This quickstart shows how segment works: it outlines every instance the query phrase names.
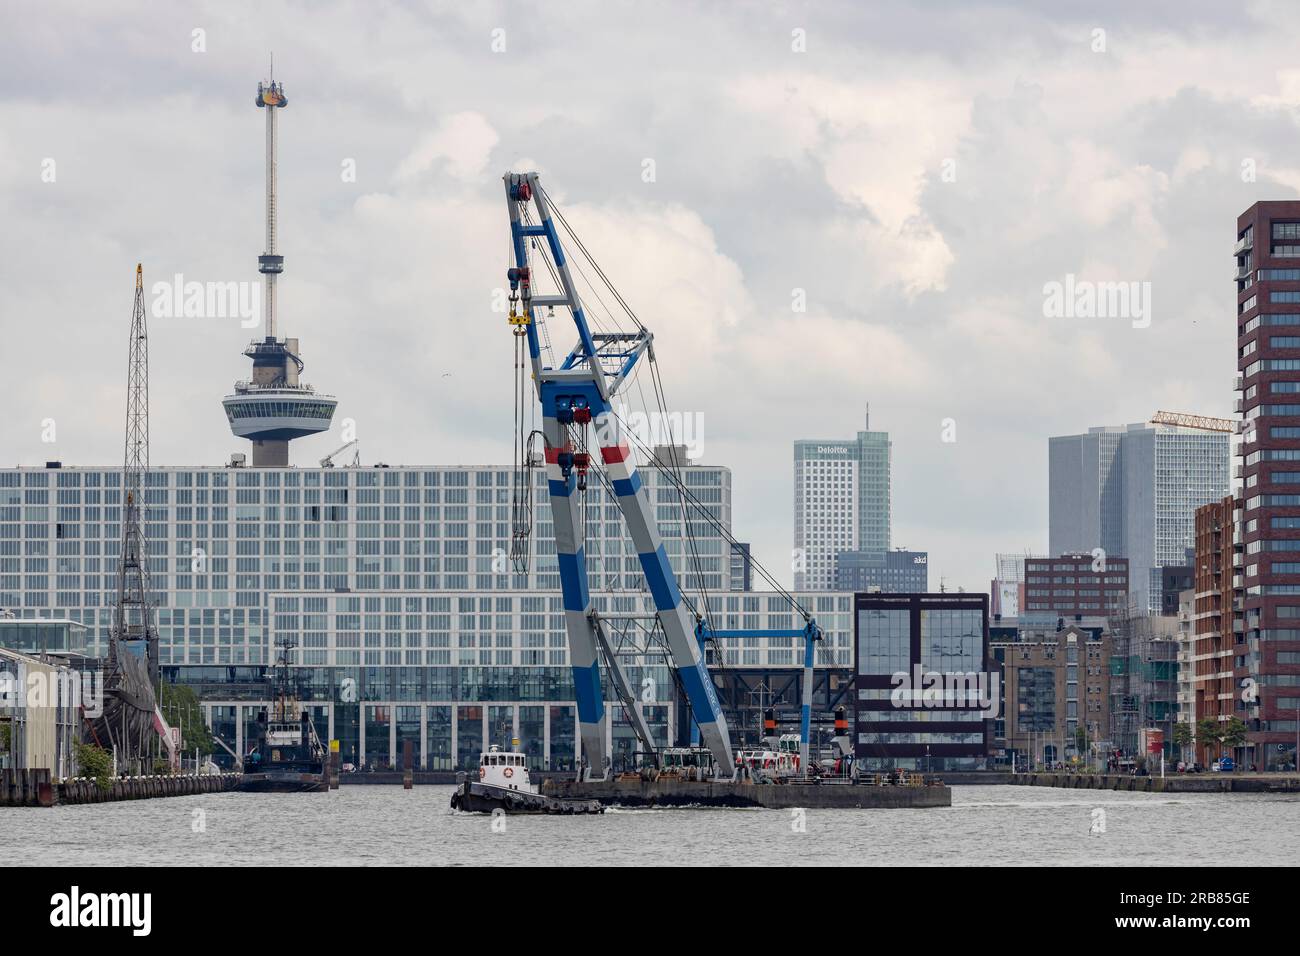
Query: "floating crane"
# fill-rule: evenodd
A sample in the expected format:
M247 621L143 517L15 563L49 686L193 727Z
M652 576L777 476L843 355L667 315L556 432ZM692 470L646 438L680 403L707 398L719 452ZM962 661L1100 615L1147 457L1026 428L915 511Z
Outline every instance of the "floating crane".
M603 658L613 686L647 755L657 762L657 750L610 636L613 624L645 615L596 614L592 606L584 539L586 523L582 499L594 474L619 506L655 608L650 624L663 638L665 655L676 684L688 701L696 731L711 752L716 773L727 779L735 773L728 726L701 649L706 641L722 637L805 636L806 643L801 752L807 765L813 646L823 635L810 614L755 561L754 569L802 615L806 627L798 631L721 631L709 626L707 599L692 608L679 588L630 447L637 444L678 494L690 550L695 550L687 508L734 543L729 531L690 491L681 477L677 450L670 446L665 462L656 451L645 447L614 411L613 401L640 368L648 366L661 412L666 409L650 334L593 260L542 187L535 171L503 176L510 221L513 264L509 269L509 324L515 336L515 488L512 551L517 571L525 571L532 516L534 441L542 441L580 732L584 755L581 779L605 778L609 772L600 663ZM556 219L631 322L632 328L591 330L555 225ZM546 326L557 307L568 311L578 339L568 354L556 364ZM525 370L530 369L542 416L541 431L526 431ZM557 292L538 295L529 251L536 251ZM544 347L551 364L542 362Z

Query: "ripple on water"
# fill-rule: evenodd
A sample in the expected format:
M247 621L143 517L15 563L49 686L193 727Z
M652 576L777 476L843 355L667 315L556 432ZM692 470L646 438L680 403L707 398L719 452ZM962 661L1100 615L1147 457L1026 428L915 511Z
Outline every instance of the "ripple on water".
M1300 815L1300 795L1185 794L1180 796L999 786L955 786L952 807L920 810L791 810L695 808L614 808L602 815L564 817L510 816L493 828L491 817L449 811L450 787L353 786L325 794L282 795L229 793L73 807L0 809L0 829L8 846L7 863L22 865L585 865L780 864L883 865L1017 864L1032 865L1197 865L1291 865L1300 847ZM1096 808L1104 809L1104 833L1096 831Z

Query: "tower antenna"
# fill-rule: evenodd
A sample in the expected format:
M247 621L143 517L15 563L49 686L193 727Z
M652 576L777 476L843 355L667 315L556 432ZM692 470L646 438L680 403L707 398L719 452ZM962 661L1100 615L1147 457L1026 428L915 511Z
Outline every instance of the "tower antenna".
M304 367L297 338L277 338L279 323L277 282L284 269L284 258L278 247L278 113L288 104L283 85L271 79L259 83L255 104L265 111L265 247L257 262L263 283L264 338L252 342L243 353L254 361L251 380L236 383L234 393L222 399L233 434L253 442L253 467L287 467L290 440L328 430L337 402L332 396L316 394L310 386L298 380Z

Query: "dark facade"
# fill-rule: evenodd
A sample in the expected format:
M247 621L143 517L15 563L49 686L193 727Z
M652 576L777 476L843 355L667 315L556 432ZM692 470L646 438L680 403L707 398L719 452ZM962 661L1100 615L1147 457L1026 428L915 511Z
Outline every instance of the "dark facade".
M1257 202L1238 218L1236 232L1237 348L1243 440L1237 453L1242 456L1243 504L1241 537L1244 550L1243 641L1234 644L1233 671L1235 677L1254 678L1257 693L1237 694L1237 711L1250 728L1251 759L1269 766L1295 765L1295 745L1300 709L1300 201Z
M730 546L730 590L747 592L752 590L753 577L751 551L750 543L732 542Z
M1180 592L1193 588L1194 567L1190 565L1167 566L1161 567L1161 616L1177 616L1179 609L1179 598Z
M868 591L877 590L887 593L923 593L928 591L928 552L897 550L840 551L836 556L834 589L838 591Z
M1114 614L1128 606L1128 559L1111 557L1104 561L1089 554L1069 554L1051 558L1025 558L1026 593L1026 615L1054 615L1068 619L1076 617L1094 617Z
M971 696L976 681L995 711L999 694L989 675L989 600L987 595L932 593L895 594L861 593L855 594L855 755L860 767L868 771L898 768L934 771L983 768L987 764L993 715ZM924 690L926 676L935 674L958 675L966 682L962 692L930 702L899 692Z

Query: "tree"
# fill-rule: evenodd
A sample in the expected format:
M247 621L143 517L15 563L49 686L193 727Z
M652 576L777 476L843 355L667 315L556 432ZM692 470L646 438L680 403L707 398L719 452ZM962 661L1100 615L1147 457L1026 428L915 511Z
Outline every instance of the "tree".
M1181 758L1185 760L1187 755L1185 750L1193 744L1195 736L1191 723L1184 723L1180 722L1175 724L1173 730L1173 742L1179 749Z
M181 728L182 734L181 751L190 753L197 749L200 754L207 755L213 753L214 745L210 731L205 722L201 705L193 689L185 685L162 683L159 690L160 708L169 726Z
M1204 717L1197 722L1196 737L1203 745L1209 746L1213 745L1216 752L1223 738L1223 729L1216 718Z
M1229 749L1235 749L1243 745L1247 739L1248 728L1240 718L1233 716L1222 729L1220 739L1222 744Z
M76 743L74 747L76 762L81 775L95 780L97 786L102 790L108 790L112 783L112 756L106 750L91 744Z

